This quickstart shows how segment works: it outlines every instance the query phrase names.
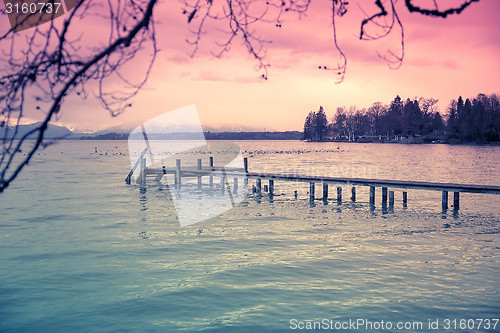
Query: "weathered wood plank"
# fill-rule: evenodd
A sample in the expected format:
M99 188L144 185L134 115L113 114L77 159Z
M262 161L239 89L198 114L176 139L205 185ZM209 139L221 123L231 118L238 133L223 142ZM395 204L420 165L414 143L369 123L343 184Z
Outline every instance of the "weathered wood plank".
M323 183L323 200L328 200L328 183Z
M310 202L313 202L315 198L315 184L314 182L310 182L309 191L309 198Z
M375 188L374 186L370 186L370 191L369 198L370 206L374 206L375 202Z
M445 211L448 209L448 191L442 191L442 210Z
M388 192L388 188L386 187L382 187L382 202L385 203L387 202Z
M460 193L458 192L454 192L454 202L453 206L454 210L459 210L459 199Z
M203 187L202 186L202 177L200 174L197 178L198 189L199 188ZM202 159L197 159L197 170L202 170Z

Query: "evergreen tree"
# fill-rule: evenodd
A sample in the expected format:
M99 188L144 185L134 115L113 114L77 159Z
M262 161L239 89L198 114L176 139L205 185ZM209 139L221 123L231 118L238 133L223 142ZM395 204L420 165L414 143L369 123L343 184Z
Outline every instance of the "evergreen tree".
M403 113L401 119L402 121L401 126L402 130L402 134L407 135L416 135L420 134L423 126L422 121L422 114L417 101L416 100L412 101L409 99L407 99L403 107Z
M438 112L434 112L431 117L432 119L431 128L431 132L434 131L439 131L443 129L444 127L444 122L442 117L440 113Z
M310 111L308 115L305 120L304 127L304 140L309 141L313 141L314 139L315 133L315 127L314 129L316 115L315 112Z
M319 110L316 114L314 123L315 141L323 141L326 137L327 127L328 123L326 115L322 106L320 106Z
M389 110L386 116L385 125L385 129L388 134L398 135L402 134L402 125L403 103L401 97L397 95L390 105Z

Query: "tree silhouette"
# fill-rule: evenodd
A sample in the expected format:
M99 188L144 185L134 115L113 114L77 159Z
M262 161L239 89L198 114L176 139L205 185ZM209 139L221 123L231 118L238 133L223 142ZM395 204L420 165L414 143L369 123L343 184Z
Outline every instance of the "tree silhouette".
M326 115L322 106L320 106L319 110L316 114L315 118L315 122L314 126L315 130L315 140L318 141L323 141L326 137L327 127L328 123Z
M308 11L311 0L268 0L264 1L248 0L207 1L193 0L183 0L184 7L183 12L192 28L192 36L188 41L193 47L191 55L195 55L199 48L199 44L211 21L221 22L225 27L226 37L217 43L217 47L213 54L219 58L229 51L232 44L235 40L240 39L257 62L257 69L262 71L262 78L267 79L269 64L266 60L267 45L271 42L258 33L258 28L263 22L272 24L279 28L284 26L284 15L292 13L298 13L300 17ZM394 69L399 68L403 62L405 50L404 39L404 29L395 0L372 0L377 9L373 12L364 12L365 17L360 23L360 29L358 35L361 40L374 40L388 37L395 29L400 35L400 45L399 50L388 50L383 54L377 54L383 59ZM344 80L347 68L347 58L337 39L337 20L348 14L350 4L348 0L329 0L330 10L324 14L330 15L332 26L332 47L338 51L338 58L335 65L319 65L319 69L333 71L336 75L338 84ZM442 8L438 7L438 0L433 0L433 7L423 7L418 4L418 0L404 0L404 6L410 13L442 18L460 14L473 3L480 0L465 0L459 5L455 7Z
M67 97L73 93L86 99L90 83L101 104L113 115L117 115L132 105L129 101L143 85L149 73L156 51L154 26L152 18L156 0L112 1L104 5L92 0L75 2L74 8L63 17L57 19L54 14L40 15L36 13L20 16L11 21L12 27L0 35L0 44L4 54L0 61L0 128L2 135L2 147L0 153L0 193L4 191L28 163L39 147L47 145L43 137L50 121L57 117ZM143 78L134 83L121 72L122 68L146 49L149 65L145 68ZM19 127L27 110L39 110L44 117L29 133L19 135ZM89 38L82 38L81 31L88 21L104 19L110 27L100 35ZM120 85L118 91L107 91L108 86Z
M432 98L428 99L423 98L403 101L400 96L396 96L388 107L377 101L367 109L358 109L351 107L348 112L345 107L338 107L336 113L327 127L330 128L331 136L322 137L314 130L318 113L310 112L304 126L304 138L309 141L321 141L333 139L355 141L362 136L370 136L374 141L382 140L399 141L403 139L408 140L413 137L417 142L440 140L455 142L472 142L483 143L500 141L500 99L496 94L489 95L479 94L473 99L468 99L464 102L462 97L452 101L448 110L448 119L446 125L436 105L438 100ZM423 137L418 140L414 137Z
M316 113L312 111L310 111L305 120L304 127L304 140L308 141L312 141L315 140L315 133Z
M473 99L466 98L465 103L461 95L457 100L453 100L450 104L448 115L448 120L447 127L449 136L457 142L473 142L482 143L500 141L500 100L498 96L494 94L488 96L483 94L479 94Z

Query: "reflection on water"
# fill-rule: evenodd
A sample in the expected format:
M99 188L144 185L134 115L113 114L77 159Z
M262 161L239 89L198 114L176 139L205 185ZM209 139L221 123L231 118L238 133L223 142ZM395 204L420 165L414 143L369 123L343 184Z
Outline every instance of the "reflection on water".
M369 206L369 191L357 186L356 203L349 199L350 187L342 187L344 196L339 205L336 199L336 187L331 187L327 205L319 197L312 206L308 199L309 184L275 182L275 197L251 195L233 209L202 223L180 228L169 190L154 185L141 192L140 187L123 184L130 167L126 154L126 145L119 142L70 142L52 147L31 164L20 180L0 200L0 244L2 269L0 276L0 331L140 331L172 332L177 331L288 332L290 319L307 320L365 318L371 320L399 321L414 320L426 323L430 319L493 318L498 316L499 300L500 201L496 195L467 194L461 195L460 211L454 215L453 209L441 214L441 193L437 191L408 191L408 205L403 207L401 190L395 190L394 207L382 206L378 191L373 211ZM250 170L272 172L284 167L295 168L305 172L351 172L370 166L379 178L492 184L499 185L499 147L480 147L425 145L419 146L363 144L342 144L339 152L330 152L330 145L289 142L238 142L250 159ZM325 150L306 154L297 150Z

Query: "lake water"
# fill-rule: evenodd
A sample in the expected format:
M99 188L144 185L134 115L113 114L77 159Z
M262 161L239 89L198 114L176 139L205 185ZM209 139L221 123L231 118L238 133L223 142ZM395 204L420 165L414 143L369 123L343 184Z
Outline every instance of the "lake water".
M360 187L356 204L346 200L339 206L333 199L325 206L321 200L310 206L307 196L308 184L277 182L275 199L248 197L235 208L207 221L185 227L179 226L169 192L152 185L142 192L137 185L128 186L123 182L130 166L126 141L63 141L42 151L0 199L0 332L7 332L281 332L297 330L309 321L331 320L333 324L364 320L366 324L345 331L397 331L396 323L417 324L407 332L434 331L494 332L500 330L500 323L494 328L476 320L500 318L500 195L462 193L459 213L441 212L441 192L408 190L408 206L403 208L398 190L393 212L382 212L378 191L375 211L370 211L367 191ZM238 142L253 171L298 172L302 174L500 185L500 147L472 146L275 142ZM474 319L471 326L460 329L461 319ZM433 324L438 319L439 330L429 330L429 319ZM331 185L330 196L335 199L335 189ZM344 187L345 199L350 188Z

